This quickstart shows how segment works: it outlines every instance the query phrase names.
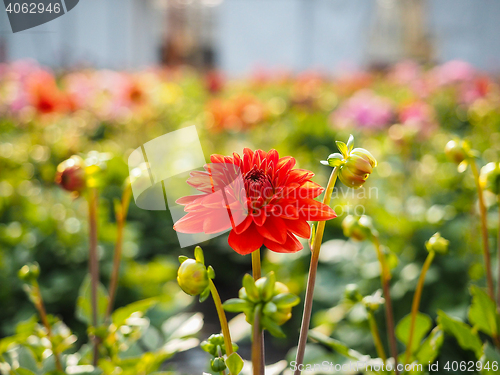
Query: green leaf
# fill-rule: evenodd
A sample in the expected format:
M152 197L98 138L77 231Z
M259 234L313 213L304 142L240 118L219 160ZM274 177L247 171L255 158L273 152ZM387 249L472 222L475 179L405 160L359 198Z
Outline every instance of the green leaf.
M259 292L255 284L255 282L252 276L248 274L245 274L243 278L243 287L245 288L248 299L253 302L258 302L260 299Z
M339 150L344 157L345 158L347 158L348 154L348 150L347 146L344 142L340 141L336 141L336 144Z
M204 264L204 255L202 250L200 246L197 246L194 251L195 258L197 262Z
M127 319L134 313L139 312L144 313L155 305L160 301L156 298L150 298L134 302L118 309L112 314L112 321L115 326L119 327L124 324Z
M266 316L262 315L261 318L260 323L261 321L261 326L265 329L267 329L272 336L282 338L286 337L286 336L279 325L277 324L272 320Z
M422 340L432 327L432 319L427 315L419 312L416 316L415 325L411 346L411 352L414 353L419 347ZM411 320L411 314L408 314L397 324L396 329L396 335L399 340L407 346L409 345L409 341Z
M188 259L190 259L186 256L181 255L181 256L178 257L178 259L180 263L181 264Z
M228 300L223 303L223 307L226 311L234 313L241 312L252 308L252 305L248 302L244 300L238 298L234 298Z
M348 141L346 145L347 146L348 152L351 152L353 148L354 144L354 138L352 134L349 137Z
M281 293L272 298L272 302L277 306L281 308L291 307L295 306L300 303L300 298L297 296L291 293Z
M478 359L482 356L483 349L482 348L482 343L477 333L470 326L458 319L449 316L445 313L439 309L438 313L438 317L437 321L442 330L451 335L455 337L459 344L462 349L473 351Z
M207 288L203 290L199 297L199 302L201 303L205 301L208 297L210 294L210 289L208 286Z
M207 271L208 276L210 279L214 279L216 275L215 276L215 271L212 266L208 266Z
M268 315L270 315L277 312L277 307L274 303L270 301L271 302L266 303L264 306L263 310L263 314Z
M432 363L437 357L444 340L444 334L440 327L435 327L429 335L421 345L416 353L416 357L419 363Z
M87 274L80 288L76 309L76 317L83 322L90 326L93 325L93 318L91 300L91 278L90 274ZM105 287L100 283L98 283L97 296L97 325L103 324L107 307L108 306L109 298Z
M490 336L494 336L498 335L498 329L497 322L498 316L495 302L488 296L486 292L477 286L473 286L469 289L472 296L472 303L469 310L469 320L474 327Z
M16 371L16 374L21 375L36 375L35 373L30 370L29 370L25 368L18 368L14 371Z
M226 358L226 365L229 370L231 375L238 375L241 371L243 368L244 362L238 353L234 352Z
M366 361L367 358L360 353L348 347L344 344L339 341L324 335L320 333L310 329L308 336L312 339L330 348L336 352L352 360L361 361Z
M263 280L262 285L261 282L257 281L256 284L260 292L261 297L263 301L269 301L273 297L276 278L275 274L272 270Z

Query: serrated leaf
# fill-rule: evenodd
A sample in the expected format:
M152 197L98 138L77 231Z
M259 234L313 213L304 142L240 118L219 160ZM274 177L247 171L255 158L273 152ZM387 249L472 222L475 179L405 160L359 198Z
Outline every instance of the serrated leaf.
M473 351L478 359L482 356L482 343L477 333L470 326L458 319L449 316L445 313L439 309L437 318L438 324L442 330L451 335L455 337L459 344L462 349Z
M368 356L364 356L360 353L348 347L344 344L339 341L324 335L314 330L310 330L308 336L312 339L330 348L336 352L352 360L361 361L366 360Z
M432 327L432 319L427 315L419 312L416 316L414 332L411 347L411 352L414 353L419 347L422 340ZM407 346L409 345L409 341L411 320L411 314L408 314L397 324L396 329L396 335L399 340Z
M91 298L91 277L88 273L83 281L79 291L79 295L77 299L77 305L75 314L78 319L90 326L93 325L93 320ZM107 291L101 283L98 283L97 294L97 326L103 324L107 307L109 300Z
M491 299L486 292L477 286L473 286L469 289L472 296L472 303L469 309L469 315L468 313L469 320L474 327L490 336L498 335L498 328L497 323L498 315L496 309L496 304Z
M226 358L226 365L231 375L238 375L241 371L243 368L244 363L243 359L239 356L239 354L235 352L234 352Z
M419 362L420 363L432 363L437 357L444 340L444 333L439 327L435 327L421 345L415 355Z

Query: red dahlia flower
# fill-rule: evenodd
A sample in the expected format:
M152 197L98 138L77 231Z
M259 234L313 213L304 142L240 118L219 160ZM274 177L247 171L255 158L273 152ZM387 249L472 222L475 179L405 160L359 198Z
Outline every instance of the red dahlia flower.
M174 230L183 233L216 233L231 229L228 240L230 246L238 253L243 255L248 254L258 249L263 245L275 252L292 253L301 250L302 246L295 236L310 238L310 227L307 221L319 221L333 219L337 215L330 207L314 199L325 190L310 179L315 175L308 170L294 169L295 159L289 156L280 158L277 151L273 149L267 153L261 150L253 151L245 148L242 157L235 153L230 157L219 155L211 155L211 164L205 166L205 171L192 172L187 182L204 194L188 196L178 199L177 203L183 205L187 214L174 224ZM222 195L216 193L222 189ZM229 222L228 213L232 217Z

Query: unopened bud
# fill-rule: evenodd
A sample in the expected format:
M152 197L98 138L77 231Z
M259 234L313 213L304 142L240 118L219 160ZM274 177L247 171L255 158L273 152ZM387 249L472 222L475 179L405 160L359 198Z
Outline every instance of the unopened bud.
M469 149L468 145L465 141L459 140L451 140L446 144L445 149L445 153L448 158L453 162L457 164L457 165L461 163L467 158Z
M66 190L78 193L85 189L86 185L86 176L84 163L82 158L76 155L75 155L64 161L58 165L55 179L56 183Z
M207 269L204 264L200 263L193 259L185 259L181 264L178 270L177 279L179 285L185 293L194 296L199 295L209 287L209 279Z
M38 263L34 263L26 264L19 270L18 275L19 278L24 281L27 282L35 281L39 276L40 272L40 269Z
M500 195L500 163L491 162L482 167L480 174L480 181L482 188L488 190L496 195Z
M345 236L353 239L357 241L363 241L367 239L371 238L375 231L373 227L371 218L367 216L357 216L349 215L343 220L342 225L343 231Z
M436 232L426 243L426 247L429 252L433 251L434 252L438 253L443 254L447 253L448 249L449 241L442 237L439 232Z

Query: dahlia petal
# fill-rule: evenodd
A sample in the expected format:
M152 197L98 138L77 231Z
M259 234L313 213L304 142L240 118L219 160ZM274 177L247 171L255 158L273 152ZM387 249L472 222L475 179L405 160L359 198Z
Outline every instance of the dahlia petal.
M333 218L338 217L332 208L320 202L313 199L306 199L299 201L300 206L299 211L300 215L305 217L307 221L321 221L333 219Z
M175 203L181 205L185 205L189 204L193 202L197 199L201 198L205 196L205 194L200 194L198 195L193 195L182 197L176 200Z
M254 222L257 226L261 226L264 225L265 222L267 217L266 210L262 209L258 209L256 213L252 215L253 220Z
M224 161L224 156L219 154L212 154L210 158L211 162L214 163L223 163Z
M229 215L227 210L220 209L222 210L213 210L205 219L203 223L203 232L207 234L213 234L221 232L225 230L231 229L231 223Z
M246 218L238 225L234 228L233 227L233 231L237 234L240 234L246 230L247 230L250 225L251 225L253 221L251 216L246 216Z
M302 245L293 234L289 233L288 232L287 239L284 244L280 244L276 242L271 241L267 239L264 239L264 244L269 250L274 251L280 253L294 253L302 249L303 247Z
M264 239L257 230L255 225L251 224L243 233L237 234L233 229L230 233L228 238L228 242L231 248L241 255L246 255L260 248L264 244Z
M268 166L270 166L271 161L273 164L273 166L277 166L279 160L279 156L278 152L274 149L271 149L268 153L266 158L268 161Z
M284 221L281 218L271 215L266 218L265 225L259 226L256 227L259 232L265 239L282 244L286 242L287 236L287 228Z
M196 212L191 212L187 214L180 219L175 223L173 227L177 232L184 233L203 233L203 224L208 215L204 213L198 211Z
M303 238L309 238L311 234L311 228L309 224L303 219L293 220L283 219L287 229L292 232L296 235Z

